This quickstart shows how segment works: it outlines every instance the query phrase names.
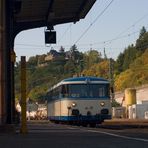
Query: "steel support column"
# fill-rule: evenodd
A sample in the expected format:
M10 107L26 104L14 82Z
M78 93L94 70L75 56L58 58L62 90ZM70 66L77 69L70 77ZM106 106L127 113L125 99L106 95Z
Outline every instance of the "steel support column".
M13 48L14 41L13 38L13 19L12 21L13 15L13 0L5 0L7 1L6 12L6 41L7 41L6 44L6 52L5 50L6 54L5 56L6 72L6 87L7 89L5 90L6 95L7 114L7 118L6 122L7 124L11 124L13 122L14 106L14 96L12 96L14 89L12 89L13 87L13 80L12 82L13 78L12 79L13 75L13 65L11 59L11 55Z
M6 123L9 124L13 123L14 121L15 112L14 109L15 106L14 93L14 61L11 60L12 55L13 51L14 44L13 25L13 16L14 4L14 0L4 0L7 1L6 10L6 48L5 53L6 51L5 57L6 73L6 87L5 91L6 99L6 104L7 114Z
M6 41L6 18L5 20L6 16L6 2L5 0L1 0L0 3L0 124L5 124L6 122L6 118L7 114L6 109L6 97L5 90L6 86L5 73L5 53L6 43L5 45Z
M11 50L13 47L13 33L12 26L13 22L11 18L12 12L12 6L13 0L1 0L0 3L0 124L11 124L12 122L12 112L14 107L12 97L12 69L13 71L11 60Z

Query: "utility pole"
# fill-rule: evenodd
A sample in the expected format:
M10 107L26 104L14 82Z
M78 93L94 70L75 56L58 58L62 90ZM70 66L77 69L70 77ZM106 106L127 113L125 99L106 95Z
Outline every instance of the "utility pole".
M111 58L109 60L109 76L110 84L111 96L112 102L114 99L114 84L113 71L114 67L113 69L113 62Z

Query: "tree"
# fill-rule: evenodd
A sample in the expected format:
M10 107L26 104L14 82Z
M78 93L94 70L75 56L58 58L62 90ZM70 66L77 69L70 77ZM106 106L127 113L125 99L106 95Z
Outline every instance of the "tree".
M101 56L100 53L96 50L91 50L85 53L84 54L84 58L85 68L89 69L92 65L97 63L100 62L101 62L102 58L101 60Z
M146 32L147 32L145 27L143 26L141 30L140 29L140 33L139 38L142 38Z
M116 61L115 68L116 66L116 72L114 73L119 74L124 71L128 69L130 65L138 56L138 52L134 45L132 44L133 45L129 45L128 48L125 49L123 53L120 53Z
M47 55L44 54L39 56L38 57L38 64L43 64L45 61L45 56Z
M111 103L112 107L120 107L122 105L116 101L114 98Z
M109 68L109 64L108 60L105 60L101 62L93 65L88 69L85 69L82 73L83 75L90 76L94 76L103 77L108 79L109 77L108 73L109 75L109 70L108 72Z
M59 51L61 54L65 53L65 50L63 46L61 46Z
M124 53L124 57L123 68L122 66L123 70L124 71L129 68L130 64L135 60L137 56L137 52L136 48L132 45L130 45L130 47L129 45L127 49L125 49Z
M30 57L27 63L27 64L29 67L32 66L30 67L37 66L38 60L38 56L34 56L36 57Z
M74 61L70 60L65 64L64 68L64 72L65 74L69 74L71 77L75 72L75 65Z
M120 74L123 70L124 56L125 56L124 53L120 53L116 61L115 68L116 66L115 70L116 68L116 74Z
M140 51L141 54L145 52L144 51L148 48L148 31L147 33L145 27L143 27L140 32L139 38L137 39L136 44L136 48L139 52Z
M79 52L76 45L75 44L70 48L71 58L72 60L77 62L78 59L79 61Z

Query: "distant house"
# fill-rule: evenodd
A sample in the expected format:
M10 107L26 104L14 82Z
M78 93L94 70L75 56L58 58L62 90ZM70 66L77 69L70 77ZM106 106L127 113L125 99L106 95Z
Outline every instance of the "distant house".
M55 50L51 49L53 50L50 50L50 51L45 58L45 61L49 61L56 60L60 57L61 54Z

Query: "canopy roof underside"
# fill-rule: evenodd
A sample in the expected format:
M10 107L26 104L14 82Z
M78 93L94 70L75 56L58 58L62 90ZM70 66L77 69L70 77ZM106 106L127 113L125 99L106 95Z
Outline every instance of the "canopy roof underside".
M22 30L39 27L48 26L53 26L59 24L72 22L76 22L85 17L95 2L97 0L17 0L18 2L16 5L17 10L14 14L14 16L15 30L18 32Z

